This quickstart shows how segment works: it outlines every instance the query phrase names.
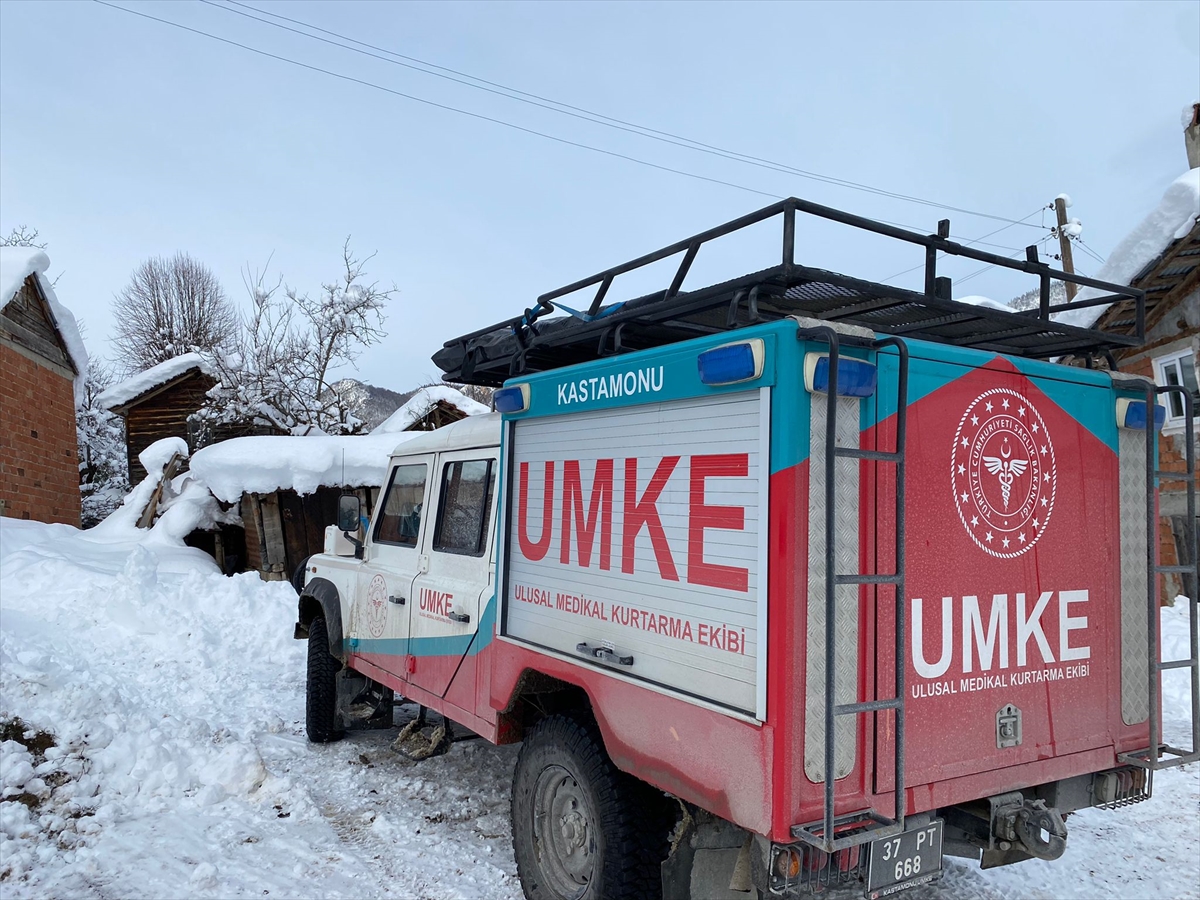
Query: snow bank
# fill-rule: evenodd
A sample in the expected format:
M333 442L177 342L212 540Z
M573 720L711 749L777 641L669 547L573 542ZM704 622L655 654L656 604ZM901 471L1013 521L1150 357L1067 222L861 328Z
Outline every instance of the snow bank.
M226 579L180 542L108 541L67 526L0 518L0 723L7 726L0 753L0 895L13 900L48 897L299 898L415 897L520 899L505 815L514 750L470 742L416 769L386 749L391 734L366 734L330 747L308 745L303 737L305 642L292 640L297 596L287 582L263 582L253 572Z
M410 432L403 434L377 434L350 436L255 436L232 439L198 450L191 459L190 472L224 502L236 502L244 492L267 493L282 489L291 489L302 495L312 493L322 486L344 487L383 486L389 457L397 445L422 433Z
M1175 180L1168 188L1158 206L1113 249L1106 262L1094 275L1096 279L1128 286L1136 276L1174 241L1187 235L1200 217L1200 169L1192 169ZM1111 304L1067 311L1053 316L1055 321L1081 327L1091 327ZM1086 286L1076 296L1076 301L1091 299L1104 296L1105 292Z
M75 402L77 407L85 403L85 382L89 359L77 322L73 315L57 298L52 284L45 274L50 264L49 256L41 249L25 247L0 247L0 311L14 298L29 275L36 274L38 281L77 374L74 383Z
M127 379L112 386L97 396L97 402L103 408L109 410L123 405L151 390L167 383L193 369L198 369L204 373L215 377L216 369L198 353L189 352L165 361L136 374Z
M955 298L956 302L989 308L1011 313L1013 310L1010 306L980 295L971 295L967 296Z
M463 412L466 416L486 414L491 412L490 408L466 396L452 387L444 385L433 385L420 389L403 405L373 430L370 434L400 433L405 431L429 413L439 401L447 403Z

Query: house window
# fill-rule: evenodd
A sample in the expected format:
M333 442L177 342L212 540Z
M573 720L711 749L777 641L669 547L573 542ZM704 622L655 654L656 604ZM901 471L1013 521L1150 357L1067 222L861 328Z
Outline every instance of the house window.
M1192 397L1194 413L1200 412L1200 391L1197 380L1194 354L1190 349L1158 358L1154 362L1156 379L1159 384L1165 386L1182 385ZM1184 403L1179 394L1174 392L1164 396L1167 411L1166 428L1182 427L1184 423Z

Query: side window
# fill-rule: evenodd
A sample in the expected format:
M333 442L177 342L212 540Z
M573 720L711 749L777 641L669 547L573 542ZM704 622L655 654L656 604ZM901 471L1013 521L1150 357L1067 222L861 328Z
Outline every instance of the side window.
M484 553L494 490L495 472L492 460L449 461L443 468L440 507L433 548L437 551L481 557Z
M415 547L418 541L427 473L427 467L424 463L398 466L393 472L374 532L374 542Z

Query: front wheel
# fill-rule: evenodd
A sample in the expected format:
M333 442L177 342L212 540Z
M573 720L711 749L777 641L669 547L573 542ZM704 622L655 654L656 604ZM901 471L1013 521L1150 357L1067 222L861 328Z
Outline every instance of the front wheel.
M660 867L668 848L663 796L616 768L608 757L595 724L577 717L557 715L544 719L527 735L517 760L511 803L513 841L518 872L526 897L535 900L619 900L662 896Z
M309 624L308 633L306 695L306 731L310 741L318 743L330 742L341 736L336 713L337 687L337 676L343 664L330 653L327 625L323 617L317 617Z

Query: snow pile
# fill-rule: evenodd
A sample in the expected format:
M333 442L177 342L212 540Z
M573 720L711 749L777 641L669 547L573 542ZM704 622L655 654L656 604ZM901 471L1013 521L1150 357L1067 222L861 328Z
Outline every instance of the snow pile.
M439 401L444 402L463 412L466 416L487 414L491 411L489 407L467 397L459 391L451 387L443 385L432 385L420 389L404 404L385 420L372 430L371 434L399 433L407 431L412 425L429 414Z
M1175 180L1166 191L1158 206L1112 250L1106 263L1094 274L1096 279L1127 286L1175 240L1185 237L1200 218L1200 169L1192 169ZM1055 315L1054 320L1065 324L1090 328L1109 306L1108 305L1071 310ZM1107 293L1094 288L1084 287L1076 296L1076 301L1098 298Z
M995 301L990 298L979 295L970 295L963 297L955 298L957 302L994 309L1005 312L1013 312L1012 307L1008 305Z
M246 492L263 494L282 489L291 489L302 495L312 493L322 486L346 487L383 486L390 455L400 442L419 436L419 431L403 434L377 434L353 436L255 436L232 439L198 450L190 463L191 473L223 501L233 503Z
M76 371L74 382L75 403L77 407L85 404L85 384L89 360L76 320L72 314L57 298L52 284L45 274L50 264L49 255L37 248L0 246L0 312L14 298L29 275L36 274L39 285L48 303L57 328Z
M215 370L211 363L198 353L189 352L165 361L136 374L127 379L112 386L100 394L96 401L102 408L110 410L123 405L156 388L162 386L194 369L215 377Z
M297 596L286 582L263 582L253 573L226 579L203 554L162 533L157 541L112 521L107 533L0 518L0 795L0 892L5 897L469 897L519 898L504 814L514 751L473 742L417 770L386 750L388 734L326 747L309 746L303 736L305 643L291 639Z

